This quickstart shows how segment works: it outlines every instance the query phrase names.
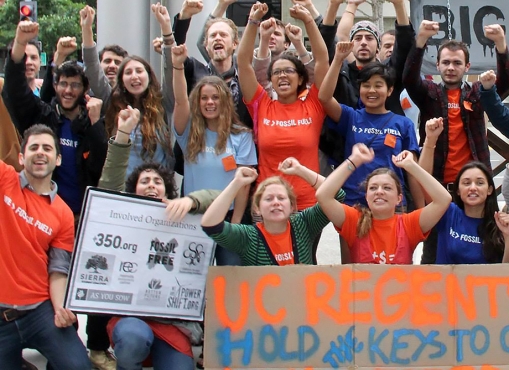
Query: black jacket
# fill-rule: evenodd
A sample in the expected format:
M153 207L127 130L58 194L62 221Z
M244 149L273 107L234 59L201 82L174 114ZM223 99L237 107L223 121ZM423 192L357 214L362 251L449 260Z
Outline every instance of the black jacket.
M35 96L29 86L25 76L25 58L19 63L14 63L9 54L5 67L5 81L2 96L7 96L10 103L8 107L11 116L21 134L28 128L37 123L41 123L50 127L54 132L58 133L60 127L63 123L63 117L59 112L55 97L50 104L42 101L39 97ZM76 163L82 197L84 194L87 186L97 186L107 153L107 140L103 118L92 125L89 118L85 103L83 100L81 114L71 122L71 130L78 138L78 143L76 155ZM58 176L58 166L53 174Z
M396 32L394 49L390 58L383 62L395 69L396 79L393 92L386 102L386 108L395 113L401 115L405 115L400 103L400 95L403 90L402 76L407 56L411 48L415 43L415 32L412 25L400 26L396 23L395 28ZM355 62L348 64L346 60L342 66L336 87L334 92L334 96L339 103L350 106L355 109L363 108L362 103L359 99L359 85L357 81L359 72ZM320 140L320 149L327 154L334 164L338 164L343 161L344 153L344 139L336 132L327 128L325 123ZM332 61L335 51L335 34L337 29L337 25L331 26L326 26L319 24L320 31L326 43L329 54L329 60Z

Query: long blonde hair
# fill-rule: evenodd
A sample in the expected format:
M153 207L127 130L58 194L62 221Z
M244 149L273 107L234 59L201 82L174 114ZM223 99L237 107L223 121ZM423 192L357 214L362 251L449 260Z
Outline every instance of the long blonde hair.
M201 112L200 99L201 90L206 84L217 88L219 94L221 107L218 120L219 124L217 131L218 136L214 148L217 155L225 152L228 138L231 134L236 134L249 130L240 120L235 108L231 92L224 80L216 76L205 76L195 86L191 92L189 97L189 101L191 113L191 123L189 136L187 146L186 160L190 162L196 162L197 155L205 150L205 132L207 127L207 123Z

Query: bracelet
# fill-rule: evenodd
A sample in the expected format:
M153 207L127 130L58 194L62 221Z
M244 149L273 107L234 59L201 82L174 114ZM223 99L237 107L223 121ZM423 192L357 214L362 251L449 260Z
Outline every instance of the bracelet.
M173 36L173 32L172 32L168 34L162 34L162 37L169 37Z
M344 13L349 13L353 15L354 17L355 15L355 13L351 11L347 10L345 10Z
M120 129L117 129L117 131L129 136L130 136L130 133L127 132Z
M353 161L349 158L346 158L346 160L350 163L349 165L348 163L348 169L351 171L353 171L357 169L357 167ZM350 166L350 164L351 164L353 167Z
M299 58L303 58L307 56L309 56L309 52L306 51L306 53L298 56Z
M310 20L306 22L303 23L306 25L314 22L314 20Z
M434 149L436 148L436 145L432 146L423 145L423 148Z
M312 184L313 189L316 185L318 181L319 174L317 172L316 175L316 179L313 185Z
M184 70L185 69L184 66L180 68L173 66L172 65L173 69L178 70Z
M261 21L259 20L257 20L249 18L248 21L248 23L252 24L258 27L260 26Z

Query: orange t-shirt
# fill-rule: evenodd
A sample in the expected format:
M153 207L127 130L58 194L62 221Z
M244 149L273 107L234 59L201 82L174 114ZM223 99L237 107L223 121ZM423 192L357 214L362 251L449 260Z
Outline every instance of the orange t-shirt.
M372 226L369 232L370 243L373 253L373 257L377 263L384 264L388 263L390 264L396 253L397 239L396 231L397 229L398 215L394 215L393 217L383 220L372 219ZM341 228L336 227L336 229L346 241L350 248L354 243L357 238L357 225L361 215L361 212L354 208L347 205L343 204L343 208L345 212L345 220ZM419 224L419 220L422 208L410 213L402 215L404 228L408 238L409 246L414 250L418 243L425 239L428 233L424 234ZM359 261L351 261L355 263Z
M303 165L314 171L319 173L318 147L319 139L325 116L324 110L318 99L318 90L313 83L306 97L299 98L292 104L283 104L276 100L272 100L263 88L259 85L252 102L246 102L247 107L257 126L258 146L259 157L258 162L259 175L257 181L259 183L269 177L278 175L283 177L292 185L297 196L297 209L302 210L316 204L315 191L306 181L297 176L286 176L278 171L278 165L288 157L293 156Z
M74 241L74 220L72 211L57 194L52 203L48 197L36 194L27 187L21 188L19 174L11 167L0 161L0 279L4 288L0 289L0 304L25 306L36 304L49 299L48 251L50 247L58 248L72 253Z
M460 103L460 99L461 89L455 89L453 90L448 90L448 120L449 124L448 141L449 148L444 173L444 183L453 182L462 166L472 160L472 156L466 132L464 128L461 116Z
M284 233L275 235L268 232L264 227L263 223L260 222L256 224L263 235L277 263L281 266L294 264L294 256L292 248L291 232L290 227L291 227L289 221L287 224L286 230Z

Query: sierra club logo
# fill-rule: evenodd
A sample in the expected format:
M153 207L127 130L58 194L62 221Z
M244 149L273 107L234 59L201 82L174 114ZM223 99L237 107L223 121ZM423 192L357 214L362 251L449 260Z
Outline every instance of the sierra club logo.
M94 269L93 273L99 273L98 269L107 270L108 268L107 260L104 256L100 255L95 255L88 259L88 260L86 264L86 269Z
M84 267L86 271L83 271L80 275L80 280L84 283L97 284L101 285L105 285L109 284L110 277L109 268L108 258L106 256L99 254L93 254L89 253L88 256L84 252L83 257L86 262Z

